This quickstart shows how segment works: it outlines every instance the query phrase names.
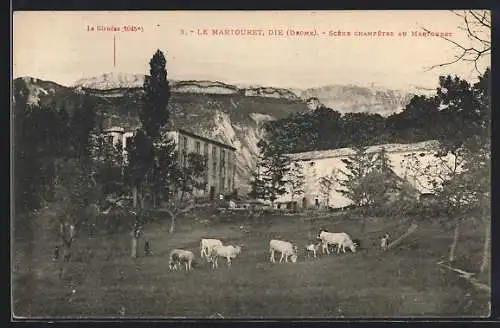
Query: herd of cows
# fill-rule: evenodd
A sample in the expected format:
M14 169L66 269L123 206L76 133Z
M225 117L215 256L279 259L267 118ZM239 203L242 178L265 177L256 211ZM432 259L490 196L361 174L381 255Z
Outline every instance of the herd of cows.
M355 254L356 249L360 247L360 240L352 239L346 232L336 233L329 232L325 229L320 229L316 242L304 246L308 257L316 258L319 250L324 254L330 254L330 246L335 247L337 254L341 252L345 253L347 249ZM200 257L208 262L212 264L213 269L218 268L218 258L226 259L227 267L231 267L231 260L240 255L243 245L223 245L222 241L218 239L211 239L203 238L200 243ZM272 239L269 243L270 262L275 263L275 253L281 253L280 262L288 262L289 258L292 263L296 263L298 258L298 247L287 241ZM186 271L192 270L195 256L192 251L181 249L173 249L169 255L169 269L172 271L178 271L183 264ZM389 235L387 233L380 241L380 248L385 249L388 244Z

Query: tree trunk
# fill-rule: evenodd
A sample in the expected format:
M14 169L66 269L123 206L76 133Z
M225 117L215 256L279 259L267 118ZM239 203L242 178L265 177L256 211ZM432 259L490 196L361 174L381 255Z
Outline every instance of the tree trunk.
M135 213L136 216L134 225L132 229L131 236L132 240L131 241L131 255L130 253L131 258L136 258L137 256L138 242L139 237L136 230L138 221L141 214L140 212L141 212L143 208L143 204L142 197L140 197L141 199L135 204L134 208L136 208L137 213ZM140 190L136 189L136 195L138 196L143 193L142 192L142 187ZM136 206L139 205L139 207Z
M137 256L138 240L135 236L135 233L133 233L131 247L131 256L132 258L136 258Z
M174 232L175 226L176 215L174 213L170 213L171 215L171 224L169 229L169 233L172 234Z
M65 262L69 262L71 258L71 243L65 243L64 247L63 248L63 261Z
M136 208L137 208L138 200L138 187L136 186L134 186L132 190L133 196L133 207Z
M65 274L67 265L71 258L71 244L66 242L67 241L63 240L62 247L62 256L60 256L59 261L59 270L58 275L59 279L63 279L64 275Z
M482 273L488 268L490 259L490 246L491 238L490 223L489 221L485 223L485 236L483 250L482 262L480 268L479 272Z
M413 223L408 229L406 233L405 233L401 236L389 244L386 249L388 250L391 249L399 244L406 238L412 234L416 231L418 227L417 224Z
M451 263L455 261L456 255L456 249L458 242L460 231L460 221L457 221L454 230L453 241L450 249L449 258L449 262Z
M142 187L140 190L140 208L143 209L144 209L144 191Z

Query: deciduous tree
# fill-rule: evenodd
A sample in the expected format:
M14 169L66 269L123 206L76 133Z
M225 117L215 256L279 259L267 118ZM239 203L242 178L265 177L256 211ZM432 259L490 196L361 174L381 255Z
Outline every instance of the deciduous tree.
M300 163L295 161L290 164L290 166L287 177L287 180L292 203L294 202L296 196L301 196L304 192L305 177L303 171L303 167Z
M332 174L321 177L319 181L320 187L320 191L322 195L326 200L326 206L329 207L330 205L330 196L332 191L338 186L338 182L337 178L338 170L334 169L331 173Z
M283 153L283 148L279 145L271 146L265 141L261 140L258 145L262 155L262 161L261 165L262 169L261 173L264 184L265 194L273 205L278 197L286 193L286 188L287 182L286 178L289 170L290 158Z

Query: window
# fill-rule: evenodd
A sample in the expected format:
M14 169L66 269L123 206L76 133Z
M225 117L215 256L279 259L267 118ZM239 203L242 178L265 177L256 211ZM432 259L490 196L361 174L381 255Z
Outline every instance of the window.
M225 167L226 169L225 160L226 160L225 155L225 150L221 148L220 157L220 167L221 175L224 175L225 173Z
M188 146L188 141L187 137L184 136L183 139L184 139L183 142L183 148L186 150Z
M188 158L186 150L183 150L183 165L181 166L186 167L188 166Z
M212 160L215 164L216 160L216 149L215 145L212 145Z
M114 145L116 148L117 149L122 150L123 148L122 140L118 139Z
M209 151L208 148L209 144L208 143L204 143L204 155L206 160L208 161L208 155Z
M197 141L196 144L196 152L197 154L201 154L201 146L200 141Z
M181 167L183 166L183 152L181 147L178 152L178 156L179 158L178 160Z
M123 147L125 150L128 148L132 141L132 137L126 137L125 139L124 137L124 142Z
M206 170L207 178L208 180L209 169L210 169L209 165L208 154L209 156L208 143L204 143L204 159L206 162Z

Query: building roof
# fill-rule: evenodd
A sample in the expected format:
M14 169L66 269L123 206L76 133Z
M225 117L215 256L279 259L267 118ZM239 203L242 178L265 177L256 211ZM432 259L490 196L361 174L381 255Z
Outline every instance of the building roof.
M203 141L218 145L219 146L236 152L236 148L218 141L201 136L187 130L178 128L179 129L172 129L168 131L171 132L178 132L181 134L185 135L202 140ZM130 133L130 132L134 133L138 129L136 128L130 129L126 129L120 126L112 126L112 127L105 129L104 132L108 133L112 132L116 132L124 134L125 133Z
M191 137L199 139L203 141L218 145L218 146L229 149L235 151L236 151L236 148L233 147L218 141L201 136L183 129L176 129L173 131L177 131L182 134L187 135Z
M125 131L126 130L122 127L117 126L113 126L111 127L110 127L106 129L104 129L104 132L113 132L124 133Z

